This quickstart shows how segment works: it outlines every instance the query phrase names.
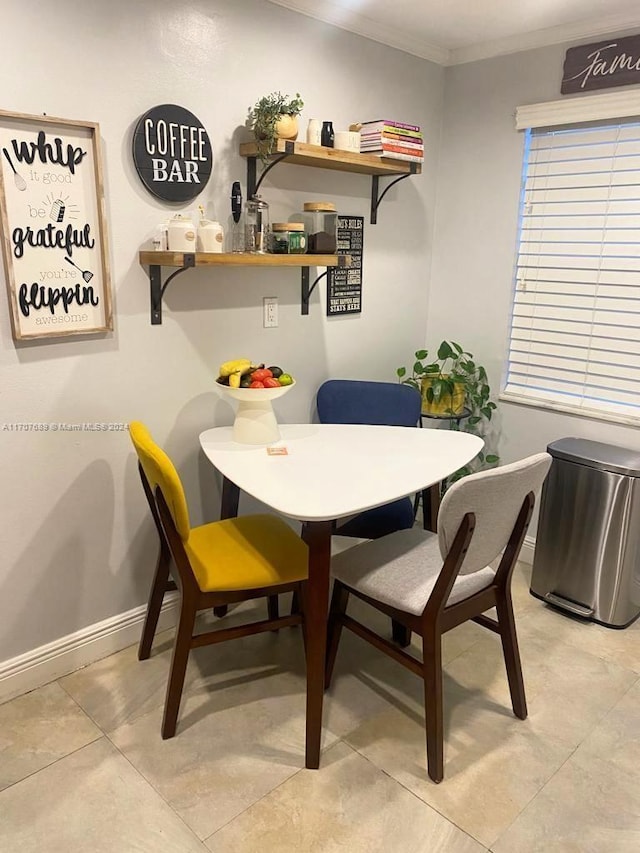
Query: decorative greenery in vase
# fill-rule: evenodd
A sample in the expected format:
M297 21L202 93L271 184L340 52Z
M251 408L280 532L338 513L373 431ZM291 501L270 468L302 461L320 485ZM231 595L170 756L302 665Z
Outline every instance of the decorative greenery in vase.
M487 423L491 420L496 404L490 400L491 393L485 368L476 362L472 354L464 350L457 342L443 340L438 348L436 360L428 361L429 353L426 349L416 351L411 376L405 367L398 368L396 372L400 381L419 389L423 398L423 413L428 415L431 408L437 415L449 419L449 428L471 433L484 438ZM456 472L447 481L451 483L472 472L479 466L473 461ZM481 452L477 457L480 467L497 463L499 459L498 455Z
M248 128L254 133L258 150L258 154L263 162L267 161L269 155L275 147L277 139L284 135L278 132L278 122L284 117L292 118L300 114L304 104L299 93L292 98L277 91L259 99L254 106L249 108L247 123ZM297 135L297 126L293 138Z

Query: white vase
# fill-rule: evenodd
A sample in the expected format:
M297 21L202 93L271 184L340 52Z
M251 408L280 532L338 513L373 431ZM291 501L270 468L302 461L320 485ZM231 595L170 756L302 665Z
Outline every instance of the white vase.
M322 125L319 119L310 119L308 124L306 136L306 140L308 144L320 146L321 144L321 129Z

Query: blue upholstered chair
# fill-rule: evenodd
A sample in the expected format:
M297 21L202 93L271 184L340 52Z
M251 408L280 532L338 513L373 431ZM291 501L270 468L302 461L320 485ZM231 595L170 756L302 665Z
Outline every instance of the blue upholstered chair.
M419 424L421 408L421 395L414 387L397 383L338 379L326 381L317 392L317 411L321 423L345 424L362 424L415 427ZM335 532L340 535L370 539L376 539L398 530L412 528L415 518L414 504L411 498L406 497L364 512L342 524L338 524Z

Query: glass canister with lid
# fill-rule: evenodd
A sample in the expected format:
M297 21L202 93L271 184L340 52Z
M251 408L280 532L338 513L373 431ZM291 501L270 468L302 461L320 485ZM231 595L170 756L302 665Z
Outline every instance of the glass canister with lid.
M335 254L337 246L337 215L335 203L326 201L304 202L302 213L294 214L290 219L290 223L300 223L304 225L307 236L308 254Z
M269 234L269 205L258 195L254 195L247 201L245 209L245 251L252 253L266 253L268 250Z
M288 222L286 223L273 223L271 237L271 252L274 254L303 254L307 252L307 236L304 223Z

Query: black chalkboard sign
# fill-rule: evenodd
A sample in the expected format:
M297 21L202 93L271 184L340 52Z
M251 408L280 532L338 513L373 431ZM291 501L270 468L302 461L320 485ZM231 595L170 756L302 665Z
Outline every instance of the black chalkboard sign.
M191 200L201 193L208 181L212 170L212 149L208 134L197 117L185 108L172 104L164 104L151 109L140 118L135 129L133 139L133 158L136 169L145 187L155 196L168 202L183 202Z
M567 94L640 83L640 34L627 37L616 38L571 48L566 51L561 89L561 94Z
M327 282L327 316L360 313L362 309L362 269L364 226L364 217L359 216L339 215L337 226L337 253L351 255L352 262L350 267L329 268Z

